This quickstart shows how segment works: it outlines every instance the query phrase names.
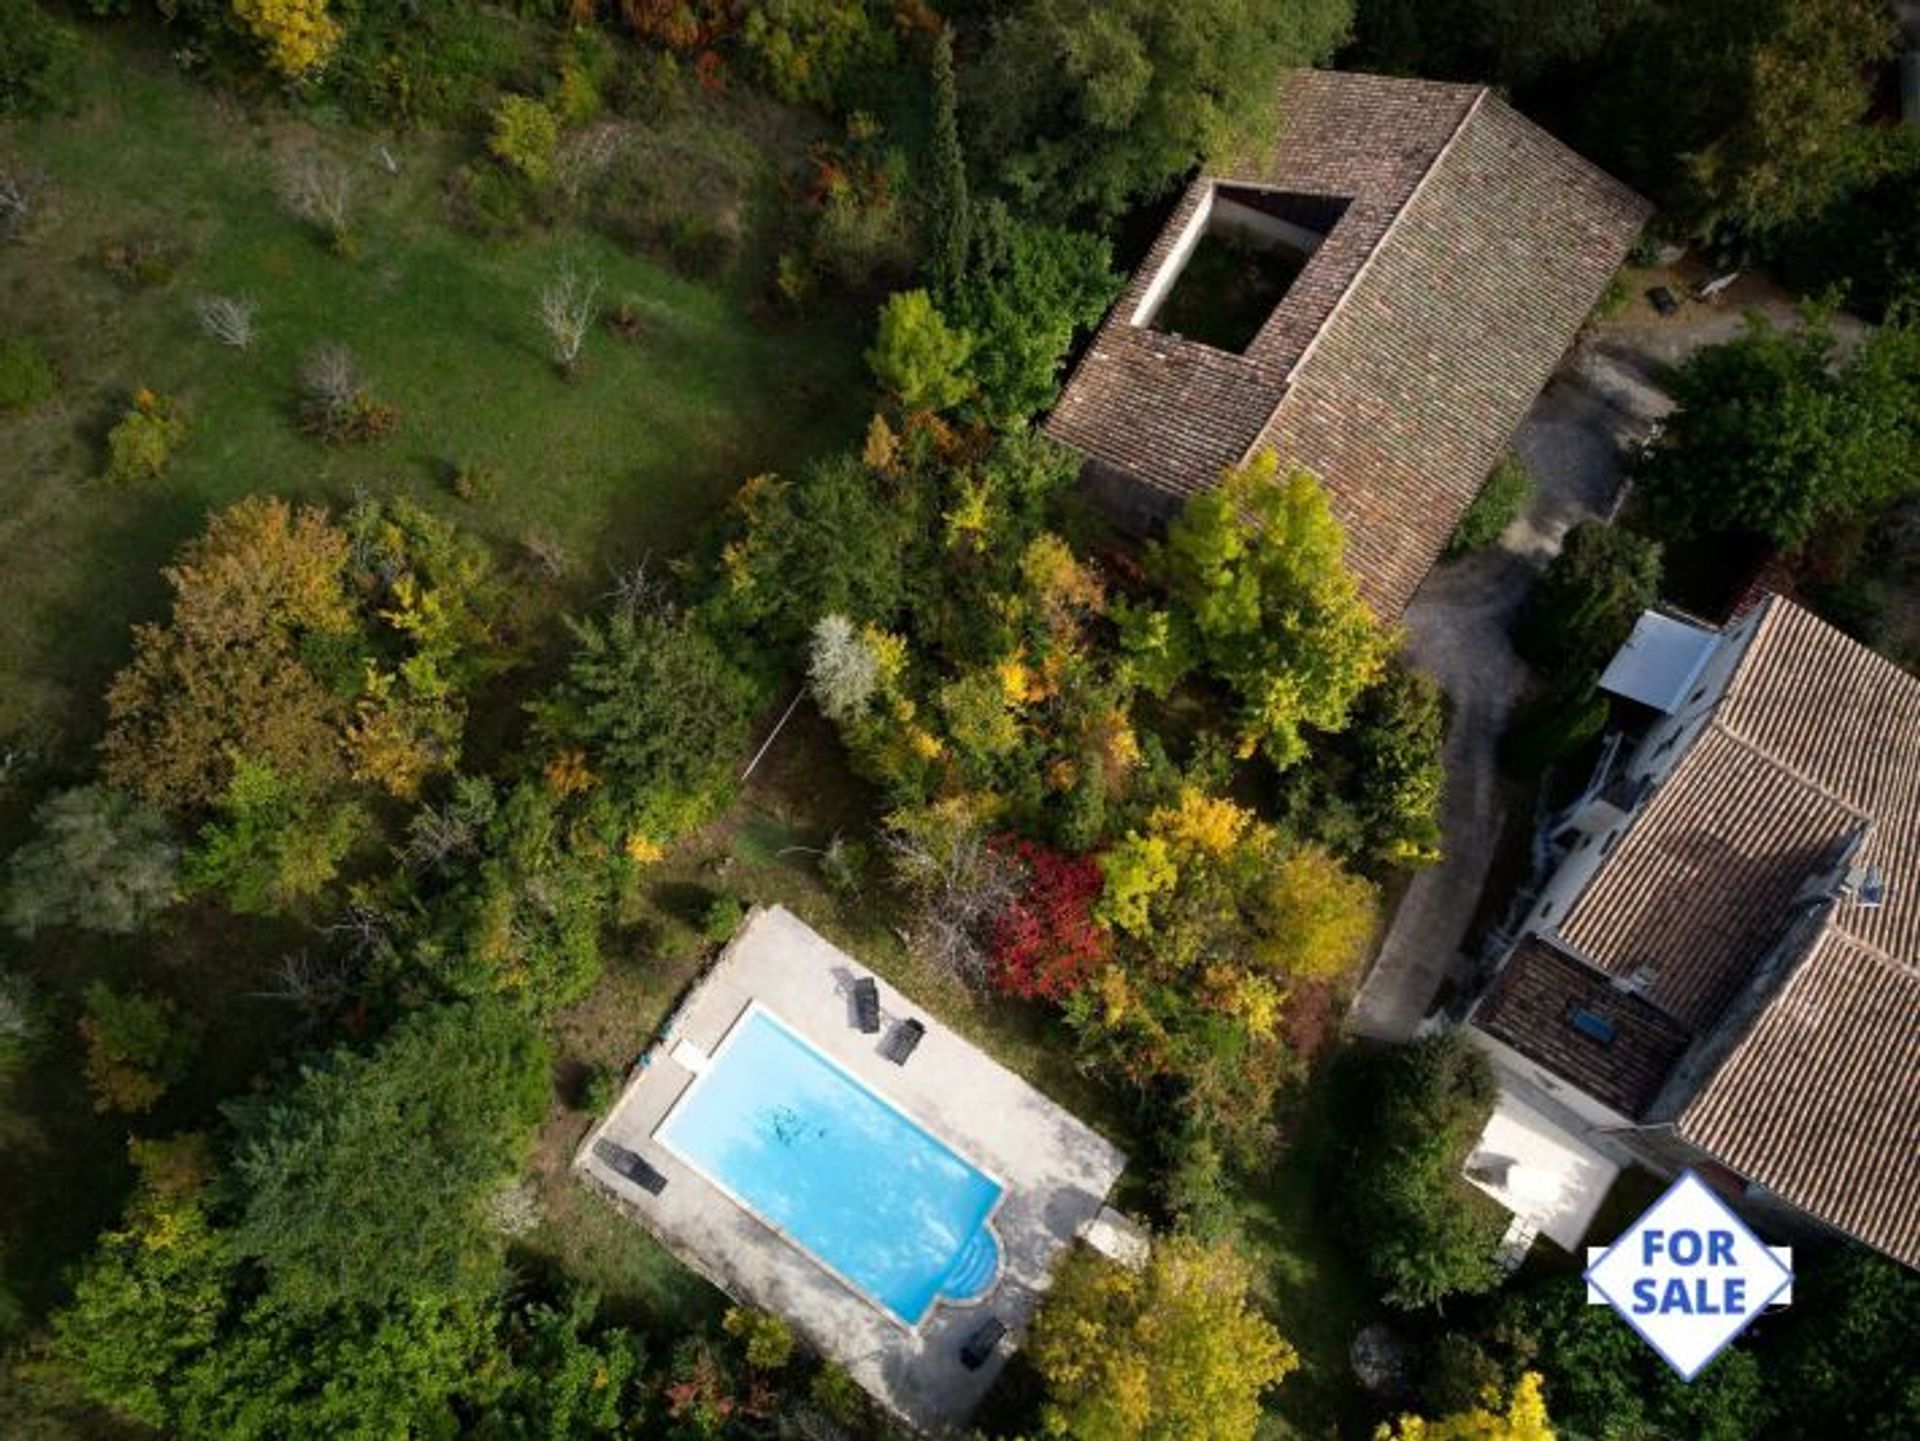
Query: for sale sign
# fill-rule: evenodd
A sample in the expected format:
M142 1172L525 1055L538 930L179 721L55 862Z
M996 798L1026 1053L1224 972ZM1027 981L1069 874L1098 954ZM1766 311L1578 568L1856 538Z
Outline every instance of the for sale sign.
M1768 1306L1787 1297L1792 1278L1789 1250L1767 1246L1695 1173L1688 1171L1588 1268L1589 1298L1610 1305L1689 1382Z

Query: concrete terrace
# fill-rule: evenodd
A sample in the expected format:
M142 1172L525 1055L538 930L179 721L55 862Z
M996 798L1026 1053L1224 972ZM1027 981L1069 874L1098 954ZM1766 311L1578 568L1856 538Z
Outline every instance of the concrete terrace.
M781 907L754 911L663 1033L610 1112L587 1137L575 1159L575 1170L657 1236L676 1256L737 1300L776 1313L892 1410L927 1432L957 1429L989 1388L1030 1315L1059 1255L1095 1221L1126 1160L1113 1145L879 980L883 1023L879 1035L862 1035L853 1024L851 982L869 972ZM917 1330L906 1329L738 1205L657 1142L653 1135L695 1074L672 1055L681 1046L709 1056L755 1000L775 1013L817 1048L926 1129L1005 1182L1008 1191L993 1221L1003 1257L999 1283L979 1302L938 1304ZM603 1138L635 1152L669 1180L660 1196L648 1195L595 1157L594 1145ZM990 1313L1016 1333L977 1373L960 1365L959 1349ZM919 1018L927 1034L904 1068L884 1060L879 1049L895 1020Z

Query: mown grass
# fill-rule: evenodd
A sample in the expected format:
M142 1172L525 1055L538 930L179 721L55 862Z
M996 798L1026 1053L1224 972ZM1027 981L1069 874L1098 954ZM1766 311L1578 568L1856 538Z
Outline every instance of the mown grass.
M0 674L0 737L30 729L69 735L126 649L127 622L161 609L160 567L212 507L260 490L340 501L357 489L422 496L503 543L543 532L567 548L582 587L603 579L603 559L678 555L747 474L794 464L853 435L866 404L858 305L791 323L765 317L757 274L727 289L691 281L584 229L564 227L507 241L482 241L450 225L443 196L449 170L479 147L472 137L429 135L389 141L399 175L376 162L376 138L359 131L319 129L269 103L250 105L187 81L137 42L90 41L77 113L17 127L6 148L45 169L49 198L23 242L0 250L0 333L29 335L52 355L63 379L60 397L26 417L0 419L9 464L0 469ZM367 446L329 449L295 427L299 359L322 340L347 345L378 396L402 413L398 434ZM551 366L534 312L538 292L566 261L601 275L605 304L630 298L644 319L633 344L596 330L580 378L569 384ZM105 431L142 386L177 398L190 415L191 439L160 482L118 489L101 482ZM277 172L289 150L328 149L352 167L359 258L340 259L280 202ZM182 255L170 282L130 290L99 263L103 248L144 234ZM247 297L259 305L258 341L246 352L221 346L200 332L192 302L206 294ZM499 474L498 495L469 506L452 499L445 482L456 465L481 465Z

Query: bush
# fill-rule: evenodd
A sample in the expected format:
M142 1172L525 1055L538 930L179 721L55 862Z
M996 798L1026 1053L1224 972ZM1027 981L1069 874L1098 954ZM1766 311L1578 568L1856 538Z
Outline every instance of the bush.
M108 461L105 479L120 484L155 479L166 471L174 454L187 440L188 427L169 399L143 389L136 394L134 402L109 433L107 440Z
M579 1109L592 1116L603 1116L611 1109L621 1091L621 1077L617 1071L605 1065L595 1064L591 1068L581 1086L578 1097Z
M138 233L104 244L99 255L101 266L115 281L131 290L155 289L169 283L185 259L184 247L147 233Z
M1610 718L1610 706L1606 695L1597 689L1598 673L1589 672L1573 676L1524 703L1514 714L1500 745L1501 765L1519 776L1533 775L1572 755L1601 734Z
M971 388L965 368L974 345L968 333L950 326L925 290L913 290L892 295L881 310L875 342L866 357L879 384L909 409L946 410L961 402Z
M524 178L537 185L543 185L552 179L559 138L559 123L552 110L543 102L526 96L509 94L501 99L492 112L488 147L492 154Z
M1450 557L1459 556L1495 543L1514 520L1524 511L1534 492L1533 481L1518 457L1509 453L1498 462L1461 518L1447 545L1446 554Z
M85 1013L78 1025L86 1047L85 1069L97 1110L136 1113L150 1111L170 1086L185 1075L198 1044L198 1030L182 1021L176 1005L168 999L137 992L120 993L97 981L85 991Z
M701 925L703 937L714 943L724 943L732 938L745 919L745 908L739 899L729 894L723 894L714 898L704 912Z
M788 1325L778 1317L756 1308L735 1306L726 1311L722 1329L742 1343L745 1357L750 1367L763 1371L779 1371L791 1361L795 1346L794 1337Z
M22 335L0 340L0 411L27 411L51 398L58 390L58 377L52 362L35 342Z
M1662 550L1658 544L1631 531L1594 519L1582 520L1569 533L1528 598L1515 634L1516 649L1531 663L1548 674L1567 675L1599 671L1626 640L1641 613L1657 603L1662 571Z
M1485 1292L1499 1282L1494 1252L1505 1221L1491 1203L1470 1189L1459 1173L1468 1152L1492 1112L1499 1092L1488 1058L1456 1031L1415 1042L1350 1057L1342 1080L1354 1102L1352 1154L1337 1180L1340 1213L1354 1251L1392 1306L1408 1309L1427 1307L1451 1294Z
M79 47L77 35L33 0L0 0L0 100L0 120L19 119L41 114L70 102Z

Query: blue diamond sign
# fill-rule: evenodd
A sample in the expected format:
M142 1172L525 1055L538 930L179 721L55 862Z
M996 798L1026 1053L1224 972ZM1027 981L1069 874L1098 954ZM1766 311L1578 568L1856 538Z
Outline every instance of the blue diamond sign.
M1693 1171L1688 1171L1587 1268L1589 1297L1610 1305L1688 1382L1772 1303L1785 1299L1791 1284L1790 1250L1767 1246Z

